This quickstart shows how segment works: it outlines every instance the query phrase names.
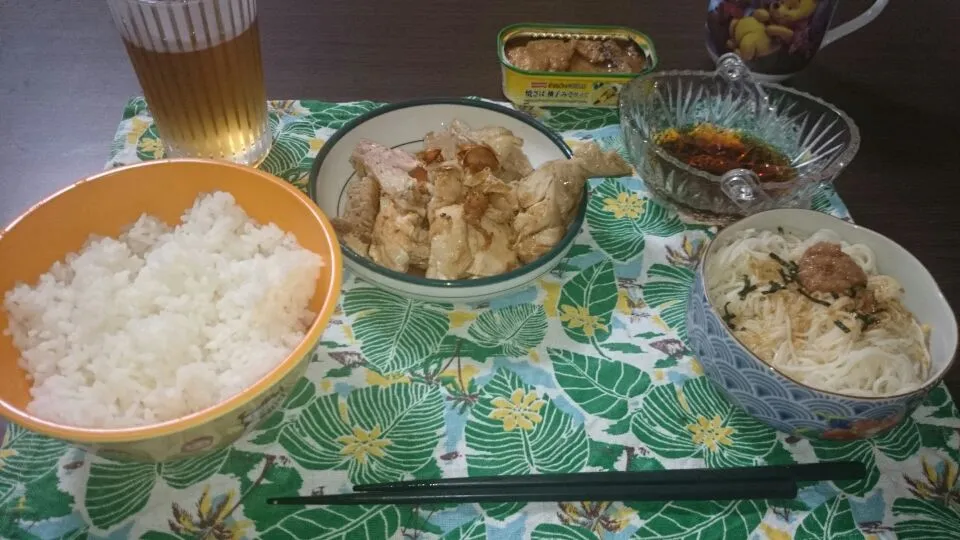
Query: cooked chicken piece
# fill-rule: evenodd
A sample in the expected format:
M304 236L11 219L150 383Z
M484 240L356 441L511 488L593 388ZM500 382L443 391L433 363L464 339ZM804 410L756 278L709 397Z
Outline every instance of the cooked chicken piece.
M509 184L506 191L498 192L488 192L489 205L486 212L485 216L497 223L511 224L519 211L519 206L515 184Z
M476 173L486 169L487 170L496 171L500 169L500 164L494 151L488 146L481 144L466 144L460 146L458 152L458 158L462 167L466 170L472 173Z
M544 164L519 183L517 192L518 200L521 209L514 221L514 229L518 238L515 249L521 261L530 262L547 252L562 236L582 196L587 173L578 160L553 160Z
M368 140L361 140L354 149L351 161L358 175L362 177L369 176L378 182L383 193L395 199L409 197L417 192L418 183L426 180L425 173L416 158L403 150L389 148Z
M489 206L489 202L487 196L481 189L468 189L464 196L463 205L463 219L468 223L478 227Z
M424 137L423 142L424 150L420 153L425 157L433 157L429 161L424 159L424 163L431 163L456 160L461 146L476 143L467 136L471 128L465 123L455 119L439 131L430 131ZM440 150L440 156L435 155L435 150Z
M438 279L457 279L497 275L518 267L518 259L513 247L513 234L509 224L498 223L484 216L475 222L466 215L466 204L456 204L439 209L430 230L431 241L427 277Z
M438 207L431 222L431 255L428 271L429 277L448 279L496 275L511 270L519 264L513 248L514 234L511 226L518 208L515 185L505 183L493 175L487 168L479 173L465 176L471 180L471 185L461 184L458 190L444 190L437 184L433 204L437 202L440 193L457 193L457 203ZM442 200L452 200L451 196ZM437 179L445 178L438 174Z
M604 152L595 142L582 142L574 146L574 157L579 159L591 177L610 177L623 176L632 174L632 167L615 151L610 151Z
M602 152L594 142L578 146L572 159L553 160L543 164L518 184L517 193L520 211L514 221L514 229L517 235L515 249L521 261L530 262L546 253L562 238L575 213L577 206L582 198L587 178L594 176L617 176L630 173L630 167L614 152Z
M428 169L428 177L434 194L427 205L427 215L430 225L434 222L436 211L441 208L461 202L463 197L463 180L464 172L456 161L448 161Z
M530 41L525 45L509 48L507 52L508 61L519 69L534 71L567 71L576 46L576 41L572 40L539 39Z
M539 204L546 202L551 209L537 212L545 218L564 220L572 213L582 197L585 181L590 175L580 159L575 158L550 161L542 165L519 183L517 191L518 201L522 211L528 212Z
M467 225L471 228L468 238L470 249L473 254L473 261L467 271L470 276L477 277L489 276L501 274L518 267L518 260L517 255L513 248L513 232L510 224L497 222L486 215L480 219L479 227ZM490 213L490 207L486 212Z
M455 204L439 208L436 213L436 217L430 227L430 242L429 257L426 274L426 278L451 280L466 277L466 272L473 261L468 239L469 229L463 214L463 205Z
M563 237L566 233L566 227L554 226L538 232L530 236L522 237L515 243L514 250L522 263L529 263L544 255L552 249Z
M487 146L493 150L499 162L499 170L494 170L499 178L507 182L517 181L531 173L533 169L522 148L523 140L515 135L509 130L503 127L489 126L468 132L469 138Z
M432 164L441 162L443 158L442 152L440 148L431 148L417 153L417 158L426 165L428 166Z
M351 250L365 257L369 257L369 238L365 241L351 231L352 227L349 223L346 223L341 220L334 218L333 224L343 244L347 246Z
M412 266L426 266L429 256L429 233L425 225L423 216L416 212L403 210L389 197L385 196L380 199L380 210L375 223L369 253L371 259L382 266L400 272L405 272Z
M473 254L473 262L467 270L468 274L475 277L496 275L512 270L518 266L517 255L513 248L515 237L512 224L519 208L517 201L516 184L508 184L487 172L481 184L469 190L464 200L464 218L471 229L470 239L470 250Z
M464 204L470 206L467 211L467 216L487 217L498 223L511 223L516 215L519 208L517 201L517 189L516 184L508 184L495 176L488 169L479 173L465 176L463 184L464 188L463 194Z
M380 190L378 182L371 177L365 176L350 182L347 187L345 205L341 213L343 217L333 219L333 224L337 232L344 239L344 243L353 250L365 256L367 255L376 218L379 211L380 199Z
M512 182L524 177L533 170L522 148L524 141L505 128L493 126L472 130L465 122L454 120L442 130L428 133L424 138L424 149L418 155L428 168L447 161L456 160L469 172L475 173L488 168L497 176L505 181Z
M545 194L543 199L520 211L513 223L515 233L517 237L514 248L520 260L526 263L531 262L550 250L563 236L566 230L567 222L563 217L559 207L553 197L549 197Z

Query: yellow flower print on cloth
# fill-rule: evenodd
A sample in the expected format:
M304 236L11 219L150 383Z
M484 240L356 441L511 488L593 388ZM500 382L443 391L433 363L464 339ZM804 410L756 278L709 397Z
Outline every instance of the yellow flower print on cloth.
M375 425L369 432L358 426L353 426L353 434L340 436L336 440L343 445L340 454L351 457L360 464L366 463L368 456L377 457L385 457L384 449L393 443L390 439L381 437L382 433L380 425Z
M250 520L242 519L236 520L230 518L230 514L237 508L238 502L236 490L229 490L225 495L215 498L210 495L210 486L206 485L198 502L194 505L195 511L188 507L182 506L176 502L172 503L172 511L173 519L167 520L172 532L183 536L208 538L212 540L238 540L248 537L253 524Z
M624 530L629 524L636 512L631 509L608 502L586 502L572 503L563 502L558 503L559 509L557 515L561 523L589 530L600 539L606 532L618 533Z
M762 425L743 411L725 400L706 377L689 378L680 387L670 382L655 385L644 397L644 406L637 409L630 424L630 430L654 455L672 459L702 459L708 467L726 467L753 466L760 460L766 460L779 445L777 434L774 430ZM655 370L653 380L667 380L667 375L656 375L667 370Z
M439 385L416 384L395 382L385 386L371 385L354 388L345 396L339 393L344 380L340 379L333 385L334 393L315 396L311 403L302 406L297 420L279 435L289 457L305 470L346 470L347 478L354 484L386 482L422 468L435 458L435 451L443 429L444 394ZM302 396L304 392L294 389L293 396Z
M502 397L496 397L490 401L494 408L489 415L490 419L501 420L505 431L510 432L518 427L526 431L532 431L536 425L542 421L542 416L538 413L545 404L544 400L540 399L536 391L532 391L525 393L523 389L515 389L509 401Z
M709 420L703 416L698 416L697 423L688 425L687 428L692 434L692 442L698 445L702 445L706 447L712 452L717 452L719 443L728 446L732 445L732 441L730 437L734 432L733 428L723 426L723 421L719 415L715 415L712 419Z
M126 142L129 144L136 144L140 138L150 127L151 123L140 118L135 117L131 119L130 130L126 135Z
M322 147L325 144L326 140L318 138L311 138L309 141L309 153L315 155Z
M644 213L645 201L635 193L620 192L616 198L610 197L605 198L603 210L612 213L616 219L637 219Z
M155 159L159 159L163 158L165 154L165 150L161 141L161 140L154 138L143 138L139 141L138 148L139 151L146 154L152 154Z
M960 475L960 467L950 458L932 464L926 457L921 457L923 477L912 477L908 475L903 475L911 493L919 499L941 502L944 506L960 505L960 484L957 479Z
M0 445L0 471L6 466L6 460L18 454L17 450L10 448L11 436L11 430L7 429L4 435L3 441Z
M588 337L593 337L597 330L607 330L607 326L599 322L599 316L591 315L586 307L581 306L577 307L569 305L563 305L561 308L560 320L567 323L570 328L581 328L584 335Z

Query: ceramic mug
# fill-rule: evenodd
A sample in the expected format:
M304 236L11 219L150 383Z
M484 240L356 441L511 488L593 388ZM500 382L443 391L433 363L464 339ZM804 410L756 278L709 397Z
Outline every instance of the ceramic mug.
M727 52L736 52L746 63L755 76L767 80L782 80L805 68L819 49L861 28L876 18L887 4L889 0L876 0L861 16L828 30L839 0L709 0L706 26L708 51L715 60Z

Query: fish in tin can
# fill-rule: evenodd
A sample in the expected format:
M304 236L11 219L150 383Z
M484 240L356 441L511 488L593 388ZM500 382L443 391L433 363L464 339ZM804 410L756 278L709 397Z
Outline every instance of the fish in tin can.
M535 24L517 24L506 27L499 32L497 44L503 80L503 90L506 97L520 107L550 106L571 107L617 107L620 89L634 78L655 69L658 59L652 42L645 34L629 28L614 26L582 26Z

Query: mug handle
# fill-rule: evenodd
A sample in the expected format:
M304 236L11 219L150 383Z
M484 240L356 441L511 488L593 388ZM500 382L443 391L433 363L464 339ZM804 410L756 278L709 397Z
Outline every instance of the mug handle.
M881 13L888 3L889 0L876 0L865 12L851 20L827 31L821 44L821 48L826 46L835 41L861 28L871 22Z

